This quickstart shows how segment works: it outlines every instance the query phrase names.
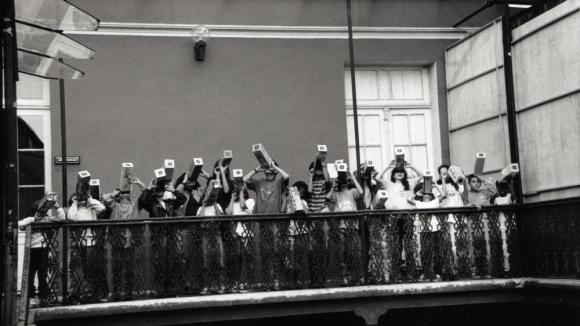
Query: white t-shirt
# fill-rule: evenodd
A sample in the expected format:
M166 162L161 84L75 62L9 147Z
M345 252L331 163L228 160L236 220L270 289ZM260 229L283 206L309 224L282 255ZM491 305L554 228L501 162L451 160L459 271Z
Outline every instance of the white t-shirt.
M438 198L428 202L416 201L415 204L417 209L427 209L438 208L439 206L439 202ZM431 215L429 219L429 221L431 228L430 230L421 230L424 232L432 232L437 231L440 229L438 221L435 215ZM421 223L418 227L422 227Z
M239 202L234 202L232 208L232 215L251 215L254 211L255 203L254 199L250 198L245 201L246 208L245 210L241 209ZM235 232L239 237L248 237L253 235L252 230L246 230L244 226L241 221L237 221Z
M457 190L452 184L446 183L445 186L447 197L441 204L441 207L463 207L463 200L461 196L464 190L464 186L459 184ZM434 194L437 198L443 196L443 191L442 189L443 185L437 185L434 189Z
M218 212L221 216L222 215L224 214L222 208L216 203L215 205L209 206L200 206L198 210L196 216L218 216ZM216 206L217 208L217 213L216 210Z
M387 181L382 182L388 193L389 197L385 203L385 209L413 209L412 205L406 200L412 198L412 187L410 184L409 190L405 190L403 184L398 182L392 182L389 180L385 180Z

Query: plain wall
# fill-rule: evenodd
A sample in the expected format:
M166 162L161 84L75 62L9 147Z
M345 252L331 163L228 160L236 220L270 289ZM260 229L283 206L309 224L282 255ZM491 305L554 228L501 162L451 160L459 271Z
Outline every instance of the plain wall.
M177 171L186 170L192 157L204 157L206 166L212 165L224 149L234 150L233 168L243 168L246 173L258 164L251 152L251 144L260 142L292 177L292 182L307 179L307 166L314 156L316 144L328 144L330 160L347 157L344 71L348 61L347 41L341 40L215 39L208 45L205 62L194 62L191 40L184 38L105 36L83 36L74 38L96 50L95 60L73 62L87 74L85 80L65 82L66 95L68 154L81 156L81 165L69 167L69 192L73 190L78 170L89 170L95 178L100 178L103 190L110 191L119 184L120 162L129 161L135 163L137 176L147 183L152 177L153 169L160 167L165 158L175 159ZM438 91L436 106L442 119L446 119L443 51L453 40L360 40L355 42L357 65L417 65L435 67ZM52 84L53 155L60 155L60 122L57 82ZM60 167L54 167L52 178L56 190L61 183ZM436 152L435 163L441 162L441 156ZM432 119L438 130L439 120Z

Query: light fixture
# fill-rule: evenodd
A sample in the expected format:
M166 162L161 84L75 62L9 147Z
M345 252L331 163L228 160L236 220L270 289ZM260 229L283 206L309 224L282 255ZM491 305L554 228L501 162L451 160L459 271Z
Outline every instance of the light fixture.
M509 7L512 8L527 9L531 7L533 5L531 4L523 4L511 3L510 2Z
M207 43L209 39L209 29L202 25L196 25L192 30L192 40L194 44L194 53L196 61L204 61L205 57L205 50Z

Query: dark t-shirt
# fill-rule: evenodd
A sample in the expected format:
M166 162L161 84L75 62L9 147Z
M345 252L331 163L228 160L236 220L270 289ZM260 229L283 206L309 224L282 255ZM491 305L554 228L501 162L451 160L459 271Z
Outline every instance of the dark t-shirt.
M271 181L261 178L259 179L255 178L251 180L251 188L255 191L256 195L255 214L271 214L280 213L282 200L283 184L282 176L276 175L275 179Z

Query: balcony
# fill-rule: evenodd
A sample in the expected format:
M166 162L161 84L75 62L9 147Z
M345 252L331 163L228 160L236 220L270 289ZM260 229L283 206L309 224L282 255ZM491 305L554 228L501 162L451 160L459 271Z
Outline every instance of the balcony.
M33 314L38 325L49 325L67 320L71 323L99 323L90 316L125 322L123 316L156 325L148 316L153 312L168 316L163 322L178 323L239 319L248 314L267 317L293 312L337 312L352 311L373 325L388 309L507 302L548 302L552 300L579 300L580 282L572 280L580 276L580 198L512 206L401 211L362 211L346 213L205 218L185 218L40 224L28 227L25 260L30 254L30 233L35 232L42 234L47 252L48 289L41 292L41 305ZM27 307L27 297L23 291L22 306ZM27 288L27 278L24 274L22 290Z

